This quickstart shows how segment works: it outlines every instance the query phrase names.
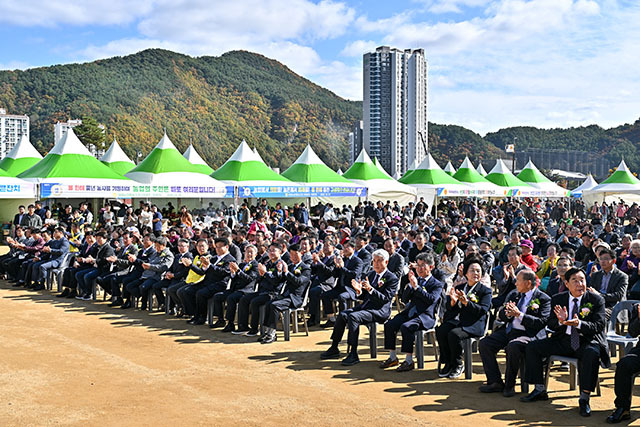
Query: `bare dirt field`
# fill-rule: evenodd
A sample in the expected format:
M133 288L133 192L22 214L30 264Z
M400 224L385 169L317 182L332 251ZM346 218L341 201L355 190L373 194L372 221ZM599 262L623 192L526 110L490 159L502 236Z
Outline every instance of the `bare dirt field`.
M473 381L437 379L436 365L428 348L425 369L406 373L379 370L378 363L388 355L381 350L377 360L370 359L367 331L361 332L360 365L344 368L338 361L319 361L319 354L328 347L330 331L313 328L308 338L301 332L285 343L280 332L278 343L262 345L249 338L230 335L202 326L188 326L184 319L169 318L163 314L108 308L107 303L60 299L48 291L36 292L13 288L6 282L0 282L0 426L53 425L312 425L431 425L435 426L478 425L554 425L559 426L602 425L613 404L613 371L604 370L601 376L603 397L592 397L593 416L588 420L578 415L576 391L568 391L568 374L555 372L550 383L551 401L528 404L520 403L517 397L508 399L498 395L484 395L476 391L484 379L479 356L475 354ZM634 424L640 424L636 418L640 411L636 406ZM383 347L380 327L379 348Z

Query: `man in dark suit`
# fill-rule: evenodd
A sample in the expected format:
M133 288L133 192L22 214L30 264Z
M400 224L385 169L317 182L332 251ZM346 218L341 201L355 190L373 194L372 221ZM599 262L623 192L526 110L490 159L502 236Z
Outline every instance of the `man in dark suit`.
M516 288L506 296L504 307L503 305L496 316L501 323L491 335L484 337L479 343L479 349L488 383L480 387L480 391L484 393L501 392L507 397L515 396L515 382L525 350L527 344L536 337L541 338L545 337L544 329L551 311L550 304L550 297L537 288L536 274L532 270L526 269L518 273L515 284ZM505 379L503 383L496 358L497 352L505 348L506 356L506 362Z
M616 363L615 380L615 390L616 398L614 403L616 408L613 412L606 420L609 423L618 423L624 420L630 420L630 414L632 391L635 377L640 371L640 341L627 355L623 357ZM631 313L631 317L628 329L629 336L636 337L640 336L640 304L634 304Z
M613 308L619 301L626 299L626 294L629 280L628 275L616 267L616 257L615 252L611 249L604 248L599 253L598 257L601 269L593 274L590 283L589 291L600 294L604 299L607 319L609 319Z
M416 259L417 278L412 270L409 274L409 284L405 288L401 299L406 303L405 309L384 325L385 341L385 349L390 350L389 358L380 365L382 369L398 365L399 361L396 355L396 337L399 330L402 335L402 345L401 352L406 354L406 359L396 369L400 372L414 370L414 362L412 358L415 332L419 330L428 330L434 327L436 315L435 311L442 294L443 284L432 276L431 272L435 264L433 255L429 253L420 253Z
M591 410L589 403L590 394L596 388L601 357L606 366L610 365L605 334L606 324L605 301L599 294L588 292L586 284L586 276L583 270L573 267L565 275L569 291L554 296L551 301L554 313L550 315L547 326L553 331L551 337L530 342L526 349L526 358L525 381L530 384L535 384L535 389L528 395L519 399L524 402L530 402L549 399L544 385L543 370L543 360L552 354L579 358L579 382L581 391L579 400L580 416L590 416Z
M108 240L106 232L100 231L95 234L97 247L96 256L94 260L90 258L87 259L94 262L95 268L80 272L76 274L76 279L78 283L79 291L79 295L75 299L91 300L92 296L92 289L91 285L93 280L99 276L108 274L111 266L111 263L107 260L116 254L115 253Z
M348 342L351 348L348 356L342 361L342 365L349 366L359 363L357 351L359 330L360 325L373 322L382 323L389 319L391 312L391 305L398 288L398 279L387 268L389 256L387 252L381 249L373 252L373 269L364 281L352 280L351 285L357 296L364 302L353 308L341 311L337 318L331 338L332 344L329 349L321 354L321 360L340 358L340 352L338 346L343 336L345 327L348 327Z
M370 239L370 233L361 233L355 237L355 243L356 245L354 255L362 260L362 274L363 276L368 274L370 270L371 266L372 257L371 253L367 247L369 243Z
M397 254L396 247L394 241L390 238L386 238L383 242L383 248L389 253L389 257L388 270L392 272L396 277L400 278L404 275L405 261L404 257L398 253Z
M45 283L49 270L59 267L67 253L69 252L69 242L65 237L65 230L61 227L57 227L53 233L53 239L48 242L42 249L43 255L40 262L34 263L33 267L32 278L35 283L32 290L40 290L45 289Z
M336 254L334 241L332 237L328 237L325 241L321 252L312 254L311 271L311 288L309 294L309 306L310 318L307 326L314 326L319 323L320 317L320 302L324 293L333 289L336 283L336 277L334 277L334 273Z
M227 323L221 332L235 332L235 324L234 324L237 306L241 298L245 295L256 291L256 283L259 277L258 264L256 260L257 248L251 244L247 244L244 248L244 261L239 264L233 262L229 264L231 275L231 283L229 289L218 293L214 295L214 315L221 319L223 315L223 302L226 302L225 316Z
M229 253L229 241L225 238L215 238L215 245L216 257L205 259L202 268L205 272L204 280L198 283L183 289L180 294L181 301L184 305L186 312L195 314L187 323L198 325L204 324L206 320L208 301L214 295L225 290L228 285L231 272L229 265L232 262L236 262L235 258Z
M112 295L112 301L109 307L117 307L123 305L124 301L121 296L122 295L119 283L131 270L132 265L129 260L129 256L136 256L138 253L138 248L133 242L133 235L129 232L122 233L122 243L120 247L109 260L113 266L109 274L97 278L96 281L104 290Z
M16 237L15 236L15 228L21 225L22 217L24 216L26 209L24 205L20 205L18 209L18 213L16 214L15 215L12 224L13 225L12 236Z
M185 258L193 259L193 255L189 251L189 241L186 239L179 239L177 245L177 252L174 257L173 262L169 270L164 275L162 279L157 281L152 284L152 290L157 299L160 311L163 311L165 307L165 296L162 289L167 289L168 292L169 287L181 282L186 278L189 271L189 268L182 263L182 259Z
M94 232L90 231L85 233L84 237L85 241L76 253L75 258L69 268L65 269L62 276L61 285L64 289L62 293L56 296L63 298L75 298L77 295L76 287L77 289L76 273L92 270L93 266L92 260L97 256L97 246L95 242Z
M305 292L310 284L311 276L311 267L303 261L299 243L289 246L290 260L289 264L282 264L282 269L279 273L285 277L285 283L281 293L272 300L267 303L264 324L264 335L260 338L260 343L267 344L275 342L277 338L276 333L276 323L280 313L290 308L294 309L302 307Z
M355 301L357 296L355 289L351 286L352 280L360 280L364 266L361 259L354 254L355 250L355 243L351 240L344 243L342 252L342 256L335 259L335 265L333 272L336 282L335 287L329 291L324 292L321 297L325 315L329 315L333 314L333 300L337 300L339 304L339 310L343 311L347 309L347 300ZM335 316L330 316L329 320L321 326L326 327L334 325L335 321Z

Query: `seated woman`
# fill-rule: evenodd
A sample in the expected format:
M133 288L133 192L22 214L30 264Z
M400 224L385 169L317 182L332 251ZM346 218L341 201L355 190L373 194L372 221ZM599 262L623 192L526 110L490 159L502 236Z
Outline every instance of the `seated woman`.
M487 314L491 305L491 289L480 283L484 273L483 261L481 258L472 257L464 261L463 272L467 282L451 288L445 303L446 307L442 324L436 328L436 335L440 349L440 359L441 367L439 373L439 377L458 378L464 371L464 365L462 361L462 340L472 337L481 337L484 333L488 318Z

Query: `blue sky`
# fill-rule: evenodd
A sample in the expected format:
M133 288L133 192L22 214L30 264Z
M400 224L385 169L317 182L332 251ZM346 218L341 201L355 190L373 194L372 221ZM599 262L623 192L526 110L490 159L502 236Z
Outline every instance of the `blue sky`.
M362 54L382 44L400 48L424 48L429 62L429 121L440 123L464 125L482 134L508 126L527 125L549 128L597 124L607 127L633 122L640 117L640 47L640 2L624 0L443 0L350 1L274 0L64 0L0 0L0 36L3 41L0 69L9 69L88 61L118 55L126 55L150 47L161 47L195 56L217 55L236 48L254 51L279 60L298 73L346 98L362 99Z

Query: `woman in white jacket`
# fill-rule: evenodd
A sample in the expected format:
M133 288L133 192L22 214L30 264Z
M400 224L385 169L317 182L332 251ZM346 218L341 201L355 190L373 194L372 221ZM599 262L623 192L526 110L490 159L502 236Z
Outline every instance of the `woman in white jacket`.
M445 247L440 257L439 269L443 272L443 278L446 284L448 290L451 286L459 264L464 260L464 253L458 246L458 238L455 236L449 236L445 241Z

